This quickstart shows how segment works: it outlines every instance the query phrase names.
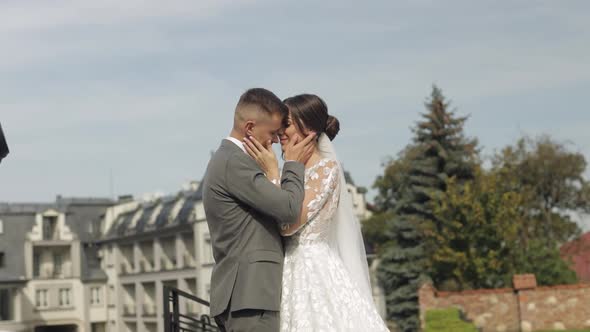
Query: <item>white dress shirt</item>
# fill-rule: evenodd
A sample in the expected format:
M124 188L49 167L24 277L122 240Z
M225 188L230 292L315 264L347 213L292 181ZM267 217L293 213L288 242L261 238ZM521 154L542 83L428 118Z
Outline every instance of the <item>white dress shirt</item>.
M247 152L244 146L244 143L237 139L233 137L230 136L226 138L226 139L232 142L238 146L244 153L248 153Z

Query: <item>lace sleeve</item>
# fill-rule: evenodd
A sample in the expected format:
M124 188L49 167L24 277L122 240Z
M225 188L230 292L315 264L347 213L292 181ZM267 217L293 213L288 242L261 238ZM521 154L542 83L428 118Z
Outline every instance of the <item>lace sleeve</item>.
M303 205L299 222L292 225L283 225L281 233L285 236L289 236L298 232L301 228L317 219L329 219L338 203L339 193L339 170L337 162L325 158L306 171L305 184L305 195Z

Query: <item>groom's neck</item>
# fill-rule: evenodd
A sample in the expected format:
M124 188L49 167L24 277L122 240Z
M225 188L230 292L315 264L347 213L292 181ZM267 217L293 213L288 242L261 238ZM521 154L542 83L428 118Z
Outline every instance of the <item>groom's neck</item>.
M243 140L245 136L244 134L237 132L239 131L233 130L230 133L230 137L232 137L240 141L244 141Z

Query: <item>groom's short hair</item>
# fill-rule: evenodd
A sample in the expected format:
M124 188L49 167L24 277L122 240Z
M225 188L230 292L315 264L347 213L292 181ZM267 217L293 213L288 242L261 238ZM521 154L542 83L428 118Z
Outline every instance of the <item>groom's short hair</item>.
M288 107L272 92L263 88L251 88L242 94L235 109L235 122L237 123L245 120L249 113L255 111L270 116L275 113L280 115L285 120L288 116Z

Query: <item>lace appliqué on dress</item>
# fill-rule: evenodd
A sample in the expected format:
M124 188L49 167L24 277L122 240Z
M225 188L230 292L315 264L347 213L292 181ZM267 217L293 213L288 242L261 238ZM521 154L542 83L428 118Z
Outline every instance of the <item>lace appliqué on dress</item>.
M305 192L308 210L306 223L296 230L292 236L285 238L286 249L283 276L281 311L281 332L330 331L367 331L388 331L374 304L360 294L357 286L353 281L337 253L330 248L327 237L338 206L340 189L339 165L335 160L324 159L305 171Z

